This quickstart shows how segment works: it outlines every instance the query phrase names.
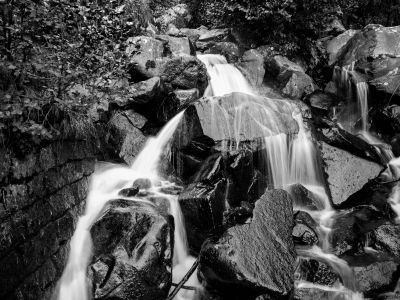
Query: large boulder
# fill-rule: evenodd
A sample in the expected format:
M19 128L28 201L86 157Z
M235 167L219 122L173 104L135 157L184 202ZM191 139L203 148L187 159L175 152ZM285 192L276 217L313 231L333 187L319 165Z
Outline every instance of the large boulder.
M400 242L399 238L400 234L400 225L396 224L387 223L380 226L373 231L370 236L370 242L374 249L389 254L393 258L398 261L400 261Z
M377 177L383 169L381 165L365 159L355 156L344 150L331 146L324 142L320 142L321 147L320 148L326 180L334 206L338 206L348 199L353 194L360 190L367 182Z
M167 86L173 89L188 89L197 88L202 95L208 84L208 78L207 71L205 66L200 60L195 57L189 56L184 56L182 57L174 58L170 60L164 65L162 70L161 77Z
M265 72L264 63L264 59L261 53L255 49L251 49L243 53L243 54L239 61L236 65L237 67L242 73L250 83L253 87L259 87L263 83Z
M226 182L222 179L215 184L196 183L189 186L179 195L179 203L184 217L189 246L192 252L199 253L202 244L211 234L222 226L223 218L223 214L226 208L225 199Z
M165 42L156 39L152 37L142 36L138 36L127 39L128 46L126 50L126 53L130 61L130 65L129 72L133 81L136 82L142 81L161 74L161 68L165 62L165 58L166 54L164 50L165 46Z
M221 28L223 29L213 29L202 32L202 33L199 37L196 42L196 48L201 51L205 51L205 50L209 49L217 43L220 42L231 42L232 38L230 34L230 30L225 28Z
M293 99L301 99L302 97L311 93L318 88L317 87L312 78L306 74L303 68L299 65L291 61L285 57L278 55L276 55L266 60L266 69L270 76L275 79L279 87L282 94Z
M166 299L170 288L172 279L173 235L174 228L173 223L169 218L161 215L152 208L138 205L131 201L125 200L113 200L107 206L102 215L91 228L91 233L93 241L93 260L89 267L89 274L92 282L94 299L138 299L149 300Z
M359 30L355 30L351 29L344 32L332 39L327 42L326 46L327 52L329 56L329 65L333 65L337 62L338 58L346 45L355 34L359 32Z
M400 90L397 85L400 79L400 73L397 71L400 66L400 47L398 46L400 42L400 26L394 27L384 27L380 25L368 25L362 30L354 35L346 45L338 59L338 66L346 66L354 64L354 70L359 73L364 75L372 86L390 95L400 95Z
M299 131L297 123L292 116L292 112L294 108L294 104L283 100L273 100L241 93L233 93L227 95L209 98L203 98L199 101L189 106L186 110L182 121L177 130L175 137L175 143L179 149L188 145L195 138L202 136L206 136L212 139L216 143L229 149L229 145L260 143L265 137L272 136L279 134L295 134ZM237 126L237 120L241 120L240 126Z
M177 56L194 55L194 47L191 42L187 37L177 37L166 35L158 35L155 37L159 40L163 41L168 44L168 48L165 50L171 52L172 57L173 56Z
M216 43L211 47L203 53L218 54L223 55L227 60L228 63L234 63L238 61L239 57L239 48L235 43L231 42L220 42Z
M295 255L291 229L293 224L292 213L292 202L289 195L284 190L272 190L267 192L256 202L251 223L237 226L230 228L217 240L207 242L203 245L200 255L200 273L207 286L216 290L227 299L253 299L260 295L265 295L273 299L290 299L293 289L293 280Z
M146 142L146 138L140 129L134 125L135 117L130 113L121 112L117 112L111 119L109 123L109 133L108 138L109 144L113 146L112 149L116 155L120 157L123 161L129 165L132 164L135 158L139 153ZM135 124L138 126L144 126L143 120L136 119L137 123Z

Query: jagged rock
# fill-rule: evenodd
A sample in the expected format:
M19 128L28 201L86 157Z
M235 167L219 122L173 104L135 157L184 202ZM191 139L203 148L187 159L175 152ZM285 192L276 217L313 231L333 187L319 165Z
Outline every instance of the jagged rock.
M245 52L236 65L242 73L251 84L252 86L256 87L260 86L263 82L265 73L264 63L264 59L261 53L254 49L252 49Z
M199 50L203 51L210 48L214 45L219 42L231 42L230 31L229 29L212 29L206 31L201 34L196 42L196 48Z
M360 74L366 75L369 83L379 90L384 92L389 95L400 95L400 89L398 89L398 83L400 79L400 74L398 70L400 66L400 49L398 46L400 42L400 26L394 27L385 27L373 24L367 26L362 30L354 35L347 44L339 56L338 63L341 66L346 66L354 63L354 69Z
M313 245L318 243L317 226L319 225L312 218L309 214L303 211L298 211L294 216L295 225L292 232L292 235L295 243L302 245Z
M333 65L337 62L338 58L346 45L349 41L355 34L359 32L359 30L353 30L351 29L344 32L332 39L328 41L326 47L329 57L329 65L331 66Z
M316 284L328 286L333 286L335 283L340 282L340 276L333 271L331 267L322 262L318 261L314 259L306 258L300 258L296 268L295 275L296 280L301 280L309 282Z
M333 94L321 91L322 90L318 90L314 92L307 96L306 101L311 107L311 108L322 112L326 114L330 111L332 107L336 106L338 104L338 100L336 96Z
M93 287L93 293L94 299L166 299L171 285L172 277L171 271L172 267L173 235L173 223L150 207L140 206L131 201L125 200L113 200L107 206L104 212L91 228L91 234L93 241L93 260L89 267L89 272Z
M139 129L142 129L145 125L147 121L147 119L142 115L133 110L126 110L121 113L129 120L129 121L133 126Z
M145 80L161 74L161 69L165 61L165 57L167 53L165 53L165 42L156 39L151 37L143 36L139 36L131 38L127 39L128 46L126 50L126 53L130 60L130 65L129 72L133 81L137 82Z
M222 226L223 218L223 212L226 210L225 197L226 182L222 180L213 185L211 184L195 183L188 186L179 196L178 200L184 217L186 230L190 249L196 253L200 250L202 244L207 237L214 231L218 229Z
M283 95L295 99L301 99L305 95L312 93L317 87L311 77L306 74L305 73L303 68L297 64L282 56L276 55L271 58L267 59L266 64L266 68L270 75L276 80Z
M153 77L153 78L130 85L129 90L131 94L131 98L123 98L119 99L117 103L119 106L138 105L152 105L160 103L161 99L166 95L166 89L162 80L158 77Z
M192 42L194 46L201 35L208 31L208 29L203 27L200 27L196 29L194 28L181 28L179 29L174 26L169 26L167 33L169 35L181 37L184 36L184 37L188 37L191 42Z
M370 297L374 297L380 294L382 290L386 288L387 290L392 291L395 284L396 284L398 277L398 273L399 263L394 261L379 261L374 263L366 264L359 266L355 266L353 269L355 278L358 284L359 291Z
M160 26L162 30L166 30L168 27L168 25L172 24L178 28L188 27L187 26L192 18L187 5L182 3L168 9L163 15L155 19L155 23L160 25L158 26Z
M373 162L355 156L346 151L329 145L324 142L321 143L321 155L324 165L324 170L332 201L335 206L338 206L344 202L353 194L358 191L370 180L376 178L383 169L383 167Z
M138 194L139 193L139 189L135 187L133 188L127 188L120 190L120 192L118 194L119 196L124 197L132 197Z
M386 219L383 214L367 206L359 206L352 210L348 211L343 211L336 216L332 227L332 231L330 236L333 252L337 255L341 255L349 251L349 253L356 253L359 251L363 251L367 234L371 232L376 228L386 222Z
M170 51L171 55L176 57L188 55L194 55L194 47L191 43L189 39L186 37L175 37L167 35L157 35L156 38L168 44L167 49L166 51Z
M200 255L200 275L207 284L227 299L253 299L260 295L267 295L273 299L290 299L293 287L294 246L291 235L292 219L292 203L288 194L282 190L272 190L267 192L256 202L251 223L237 226L230 228L218 240L209 240L203 245Z
M291 196L294 202L294 207L297 208L301 208L313 211L316 210L320 210L324 208L323 206L314 194L302 185L300 184L295 184L288 186L287 190Z
M223 55L227 60L228 63L234 63L238 61L239 55L239 49L237 45L235 43L231 42L220 42L216 43L203 53L218 54Z
M208 81L207 71L205 65L199 60L195 57L187 56L189 57L184 57L174 58L169 61L164 65L161 77L166 84L173 89L188 89L197 88L202 95L206 87L207 87Z
M199 90L196 88L192 88L194 89L184 90L179 90L181 89L176 90L173 92L180 103L180 107L185 107L191 104L197 100L199 99L200 95Z
M370 181L366 184L358 191L352 195L344 202L340 206L340 208L350 208L359 205L369 205L374 207L385 215L389 218L395 217L395 215L388 200L392 193L396 185L400 185L399 181L388 181L382 178L377 178Z
M224 220L223 222L225 226L230 227L240 224L243 224L249 221L249 220L253 215L254 205L248 202L242 201L238 207L229 208L225 213L224 211Z
M380 149L376 147L377 145L372 145L364 140L361 136L353 134L331 123L331 127L319 129L320 136L319 139L331 145L347 151L357 156L371 160L372 160L381 164L386 164L388 159ZM381 143L380 146L389 150L389 145Z
M382 108L384 109L378 109L372 112L370 116L372 122L371 127L380 133L391 136L391 137L400 132L400 106L396 105L392 105Z
M373 231L370 236L371 242L370 242L374 249L387 253L396 260L399 261L400 259L400 242L399 238L400 234L400 225L387 223L389 224L384 224L380 226Z
M110 133L109 138L109 142L113 147L113 151L122 159L128 164L132 164L136 156L142 148L146 140L146 138L141 131L132 124L126 116L121 113L118 113L112 117L109 123Z

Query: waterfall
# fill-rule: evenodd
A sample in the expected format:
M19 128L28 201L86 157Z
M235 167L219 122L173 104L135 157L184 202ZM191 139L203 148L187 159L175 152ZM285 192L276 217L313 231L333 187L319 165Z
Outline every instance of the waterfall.
M90 229L101 213L107 202L113 199L122 198L118 194L121 189L127 188L131 187L133 182L137 179L146 177L155 182L159 179L157 168L161 155L168 143L183 116L183 111L174 117L161 131L156 138L150 138L145 146L131 167L121 166L108 166L98 169L91 177L84 215L79 218L76 229L70 242L70 251L68 261L58 285L57 296L58 300L86 300L91 298L89 294L89 288L87 284L87 268L90 262L91 256L91 243ZM175 231L176 235L176 249L180 249L177 261L178 264L187 257L187 244L185 235L180 232L179 228L184 228L182 224L177 223L178 230ZM178 201L171 196L163 194L163 196L170 200L172 213L179 214L175 204ZM146 200L135 198L129 200L145 202ZM154 192L160 189L153 186ZM175 220L181 220L175 216Z

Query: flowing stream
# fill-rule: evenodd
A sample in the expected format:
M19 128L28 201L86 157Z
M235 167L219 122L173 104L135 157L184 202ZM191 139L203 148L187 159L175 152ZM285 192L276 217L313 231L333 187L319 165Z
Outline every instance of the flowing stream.
M329 290L347 299L362 299L361 295L357 293L351 268L342 260L330 253L329 234L335 212L331 206L325 190L325 185L313 140L298 106L292 102L279 99L271 99L257 96L244 77L237 68L227 63L225 57L218 55L198 55L199 59L206 65L211 80L204 96L211 97L211 124L208 124L210 133L224 131L234 142L225 144L226 150L238 149L245 135L261 135L267 163L268 174L272 187L287 189L290 193L290 186L297 183L301 184L311 191L317 201L318 211L308 211L320 226L318 232L320 245L305 249L298 249L298 256L319 260L329 265L341 276L343 285L339 284L333 287L323 287L306 282L300 279L297 283L297 287ZM87 268L91 258L91 245L90 228L102 212L107 202L113 199L122 198L118 194L121 189L131 187L135 179L148 178L152 183L151 192L168 199L171 213L175 221L175 240L173 266L173 282L178 283L192 265L195 259L189 255L183 217L179 205L177 195L170 195L162 192L162 187L175 186L172 182L162 181L157 171L160 159L182 118L184 112L181 112L166 124L157 137L149 139L131 167L115 166L100 167L92 176L84 215L79 218L76 229L70 243L70 253L66 267L59 283L57 296L59 300L83 300L90 299L87 281ZM367 99L368 89L362 84L357 84L359 99L359 114L362 118L362 129L366 131ZM250 96L241 102L234 102L224 106L214 97L237 92ZM181 290L175 299L193 299L195 292ZM341 78L341 82L348 87L350 69L338 74ZM197 277L193 274L187 285L198 286ZM146 202L146 199L133 197L129 200ZM394 199L391 204L397 209L400 204ZM307 211L304 207L297 205L294 209Z

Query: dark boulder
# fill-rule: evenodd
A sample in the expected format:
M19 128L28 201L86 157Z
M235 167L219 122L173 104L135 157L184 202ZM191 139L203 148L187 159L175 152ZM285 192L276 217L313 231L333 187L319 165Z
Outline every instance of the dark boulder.
M178 200L184 217L189 246L194 253L198 253L204 240L211 235L214 231L219 230L223 222L223 214L226 209L225 198L225 194L226 184L224 180L220 180L214 185L211 184L197 183L190 185L180 194Z
M318 225L314 219L307 213L303 211L297 211L294 216L294 221L295 225L292 232L292 235L295 243L301 245L313 245L318 243L317 227Z
M374 299L383 292L389 292L393 291L399 277L399 263L391 260L387 260L385 261L379 261L371 263L367 263L353 267L354 273L355 278L358 284L358 288L360 292L364 293L365 296Z
M345 46L338 59L339 66L347 66L353 63L355 71L366 76L370 84L379 90L389 95L400 95L400 89L398 89L398 85L400 74L397 70L400 66L400 57L399 59L400 49L398 46L400 42L400 26L394 27L384 27L381 25L372 24L367 26L362 30L354 35Z
M397 261L400 261L400 239L399 241L400 233L400 225L396 224L387 223L380 226L373 231L370 236L370 243L373 247L373 248L377 250L388 254Z
M163 98L167 92L163 82L159 77L154 77L147 80L138 82L129 86L129 91L131 95L131 98L125 99L126 103L117 102L120 106L133 105L153 105L159 103Z
M139 206L132 201L120 200L114 200L109 203L101 216L90 229L93 241L93 260L89 267L89 274L92 282L94 299L144 299L148 300L163 299L167 297L171 285L172 277L171 271L172 265L173 235L173 223L168 218L161 215L149 207Z
M293 99L301 99L302 97L311 93L318 88L317 87L312 78L306 74L303 68L299 65L280 55L276 55L266 60L266 69L269 73L276 81L283 95Z
M196 42L196 48L201 51L205 51L205 50L209 49L217 43L220 42L227 42L232 41L232 38L230 34L230 30L228 29L210 29L212 30L207 30L205 31L201 34Z
M287 187L287 190L291 196L293 200L295 209L296 208L302 208L308 210L314 211L315 210L321 210L324 208L320 201L319 200L312 192L302 185L300 184L294 184Z
M208 84L208 77L206 68L204 64L199 60L195 57L187 56L182 56L184 57L174 58L165 63L161 73L161 77L167 86L173 89L188 89L197 88L202 95Z
M272 190L267 192L256 202L253 214L253 218L251 224L238 225L227 230L219 239L207 241L203 246L200 255L200 275L208 286L216 290L227 299L253 299L261 295L265 295L273 299L290 299L293 288L294 261L295 257L294 248L291 233L292 223L292 202L289 195L284 190Z
M227 60L228 63L234 63L238 61L240 55L238 46L235 43L231 42L220 42L216 43L203 53L218 54L223 55Z
M322 142L320 147L324 170L332 201L335 206L339 206L349 198L353 194L360 190L368 181L377 177L383 169L383 167L371 161L357 157L346 151L329 145L324 142Z
M117 112L111 119L109 123L109 133L107 138L109 144L113 146L112 149L115 155L121 158L125 162L129 165L132 164L135 158L142 148L146 140L146 138L142 132L130 122L129 118L123 113Z
M340 282L340 276L333 271L331 267L324 263L314 259L308 258L304 258L300 257L295 272L295 276L296 280L309 282L315 284L323 285L328 286L332 286L339 282Z
M360 206L348 211L342 211L335 216L330 236L332 249L334 254L339 255L346 253L350 255L356 253L364 251L364 247L366 243L367 235L371 233L375 229L386 222L387 220L383 214L368 206Z
M392 105L383 108L379 108L373 111L370 115L372 123L371 128L382 134L392 137L400 132L400 106L396 105Z

